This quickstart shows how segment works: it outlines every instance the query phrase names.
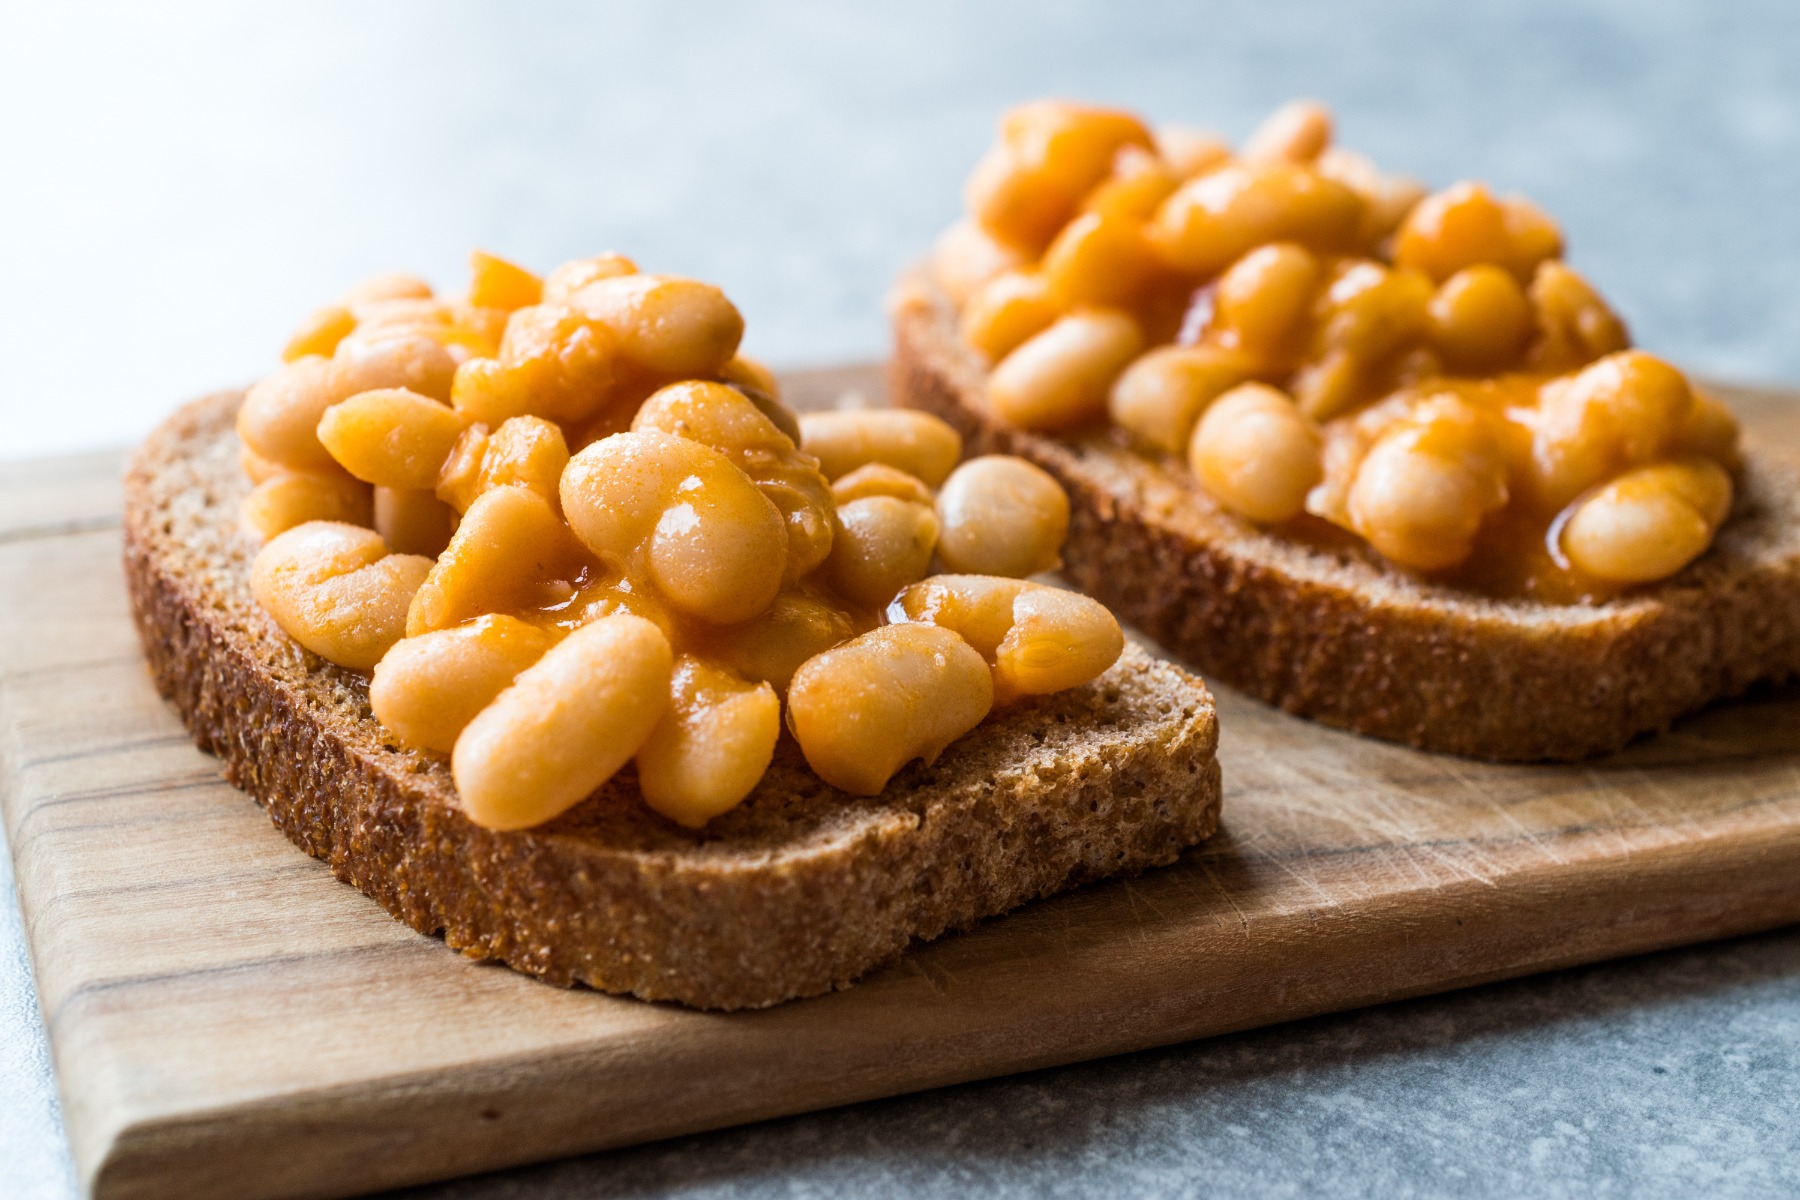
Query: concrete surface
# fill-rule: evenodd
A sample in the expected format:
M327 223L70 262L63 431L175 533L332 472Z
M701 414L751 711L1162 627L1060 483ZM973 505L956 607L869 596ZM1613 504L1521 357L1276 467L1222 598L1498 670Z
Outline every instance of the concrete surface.
M1596 2L1073 4L480 5L468 2L332 3L271 9L234 5L7 5L0 22L0 458L118 444L138 436L179 399L265 371L295 317L365 272L403 266L454 285L471 244L542 265L605 247L721 282L747 312L750 351L787 365L874 357L886 345L881 299L890 277L955 213L957 188L1004 105L1042 93L1103 99L1239 135L1279 100L1310 93L1338 106L1344 141L1436 183L1472 176L1533 195L1564 221L1575 263L1615 299L1642 343L1700 370L1752 380L1800 380L1800 7L1785 3ZM915 1195L1499 1196L1758 1195L1800 1192L1800 936L1779 934L422 1190L416 1195L481 1200L549 1197ZM0 1197L59 1200L74 1194L5 857L0 862Z

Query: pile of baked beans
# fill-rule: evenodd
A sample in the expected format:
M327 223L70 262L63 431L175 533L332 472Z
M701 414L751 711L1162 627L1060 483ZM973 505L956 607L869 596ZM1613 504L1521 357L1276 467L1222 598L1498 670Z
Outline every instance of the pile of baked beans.
M617 254L568 262L544 278L478 251L467 295L444 300L414 277L377 277L310 317L286 348L284 366L249 390L237 419L243 466L255 485L240 510L245 532L264 541L250 573L254 597L298 644L338 666L368 673L371 711L403 746L446 754L470 819L494 830L531 827L565 812L631 761L648 806L695 829L744 800L767 770L785 723L818 777L852 794L877 795L905 763L933 759L997 708L1086 683L1110 667L1124 647L1117 621L1096 601L1025 578L1057 565L1070 514L1066 496L1049 474L1018 458L991 455L962 462L959 436L925 413L856 409L795 416L768 370L738 353L743 318L719 289L691 279L645 274Z
M1333 144L1332 116L1318 104L1297 101L1274 112L1238 150L1193 129L1153 129L1126 113L1047 100L1013 109L966 186L969 217L946 233L932 254L933 276L959 308L962 338L990 364L986 398L998 417L1024 428L1060 433L1108 421L1145 452L1184 456L1201 485L1223 506L1258 524L1326 545L1352 534L1397 566L1487 590L1556 600L1597 599L1676 573L1706 549L1731 506L1739 431L1731 414L1663 361L1631 349L1625 326L1592 286L1564 263L1559 227L1532 203L1465 181L1435 194Z

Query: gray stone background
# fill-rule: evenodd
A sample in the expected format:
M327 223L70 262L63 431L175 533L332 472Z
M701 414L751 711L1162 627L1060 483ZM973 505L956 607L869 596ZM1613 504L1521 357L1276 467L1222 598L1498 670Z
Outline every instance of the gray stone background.
M1435 183L1472 176L1535 196L1564 221L1575 263L1615 298L1641 342L1700 370L1750 380L1800 380L1800 5L1779 2L1129 3L650 4L309 3L302 5L4 5L0 22L0 459L128 443L182 398L265 371L295 317L368 271L401 266L456 285L471 244L540 266L607 247L722 283L748 315L750 350L782 365L840 362L882 354L887 281L956 211L958 186L1004 105L1042 93L1097 98L1240 135L1273 103L1307 93L1337 106L1344 141ZM425 1189L420 1198L894 1195L1488 1196L1756 1195L1800 1193L1800 934L1776 934ZM0 1197L60 1200L74 1193L5 855L0 855Z

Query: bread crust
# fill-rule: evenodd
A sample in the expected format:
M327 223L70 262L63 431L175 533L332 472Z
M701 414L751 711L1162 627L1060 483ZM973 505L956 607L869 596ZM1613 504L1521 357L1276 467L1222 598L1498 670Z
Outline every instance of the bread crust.
M960 430L968 453L1011 452L1036 462L1058 478L1070 494L1073 512L1063 574L1204 674L1296 714L1364 734L1438 751L1500 761L1574 760L1615 749L1709 702L1800 671L1800 462L1751 446L1733 513L1708 553L1675 577L1597 606L1497 600L1420 581L1365 552L1327 553L1271 535L1219 507L1175 459L1152 459L1101 430L1059 440L1007 427L986 409L984 364L958 335L954 307L925 274L905 277L893 299L896 348L890 371L892 401L936 413Z
M696 835L647 810L629 769L557 821L522 833L490 833L462 817L445 759L399 748L369 712L364 678L324 662L287 639L250 597L247 576L254 545L236 530L236 504L249 487L237 465L236 393L196 401L166 422L134 456L125 481L124 563L131 604L153 676L201 746L223 758L226 777L253 796L288 837L407 924L475 958L493 958L545 980L718 1009L757 1007L840 988L907 947L1088 880L1164 865L1217 829L1220 793L1214 706L1202 682L1134 647L1097 682L993 716L930 766L907 767L878 798L851 798L819 782L786 737L768 774L747 802Z

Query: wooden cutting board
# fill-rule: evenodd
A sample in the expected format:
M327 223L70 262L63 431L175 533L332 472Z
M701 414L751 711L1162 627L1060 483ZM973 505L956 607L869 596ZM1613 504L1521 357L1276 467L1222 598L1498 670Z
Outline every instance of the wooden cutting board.
M147 680L125 604L118 562L116 454L0 467L0 797L77 1167L95 1196L273 1197L345 1195L1083 1059L1800 921L1800 688L1772 689L1712 710L1619 755L1572 767L1497 766L1423 754L1322 729L1220 690L1226 799L1223 832L1173 868L1068 894L926 947L841 994L728 1016L545 986L500 967L475 965L399 924L288 843L191 743ZM1800 445L1800 401L1736 388L1729 397L1763 437ZM795 376L793 394L820 402L851 386L876 395L880 375L870 368Z

